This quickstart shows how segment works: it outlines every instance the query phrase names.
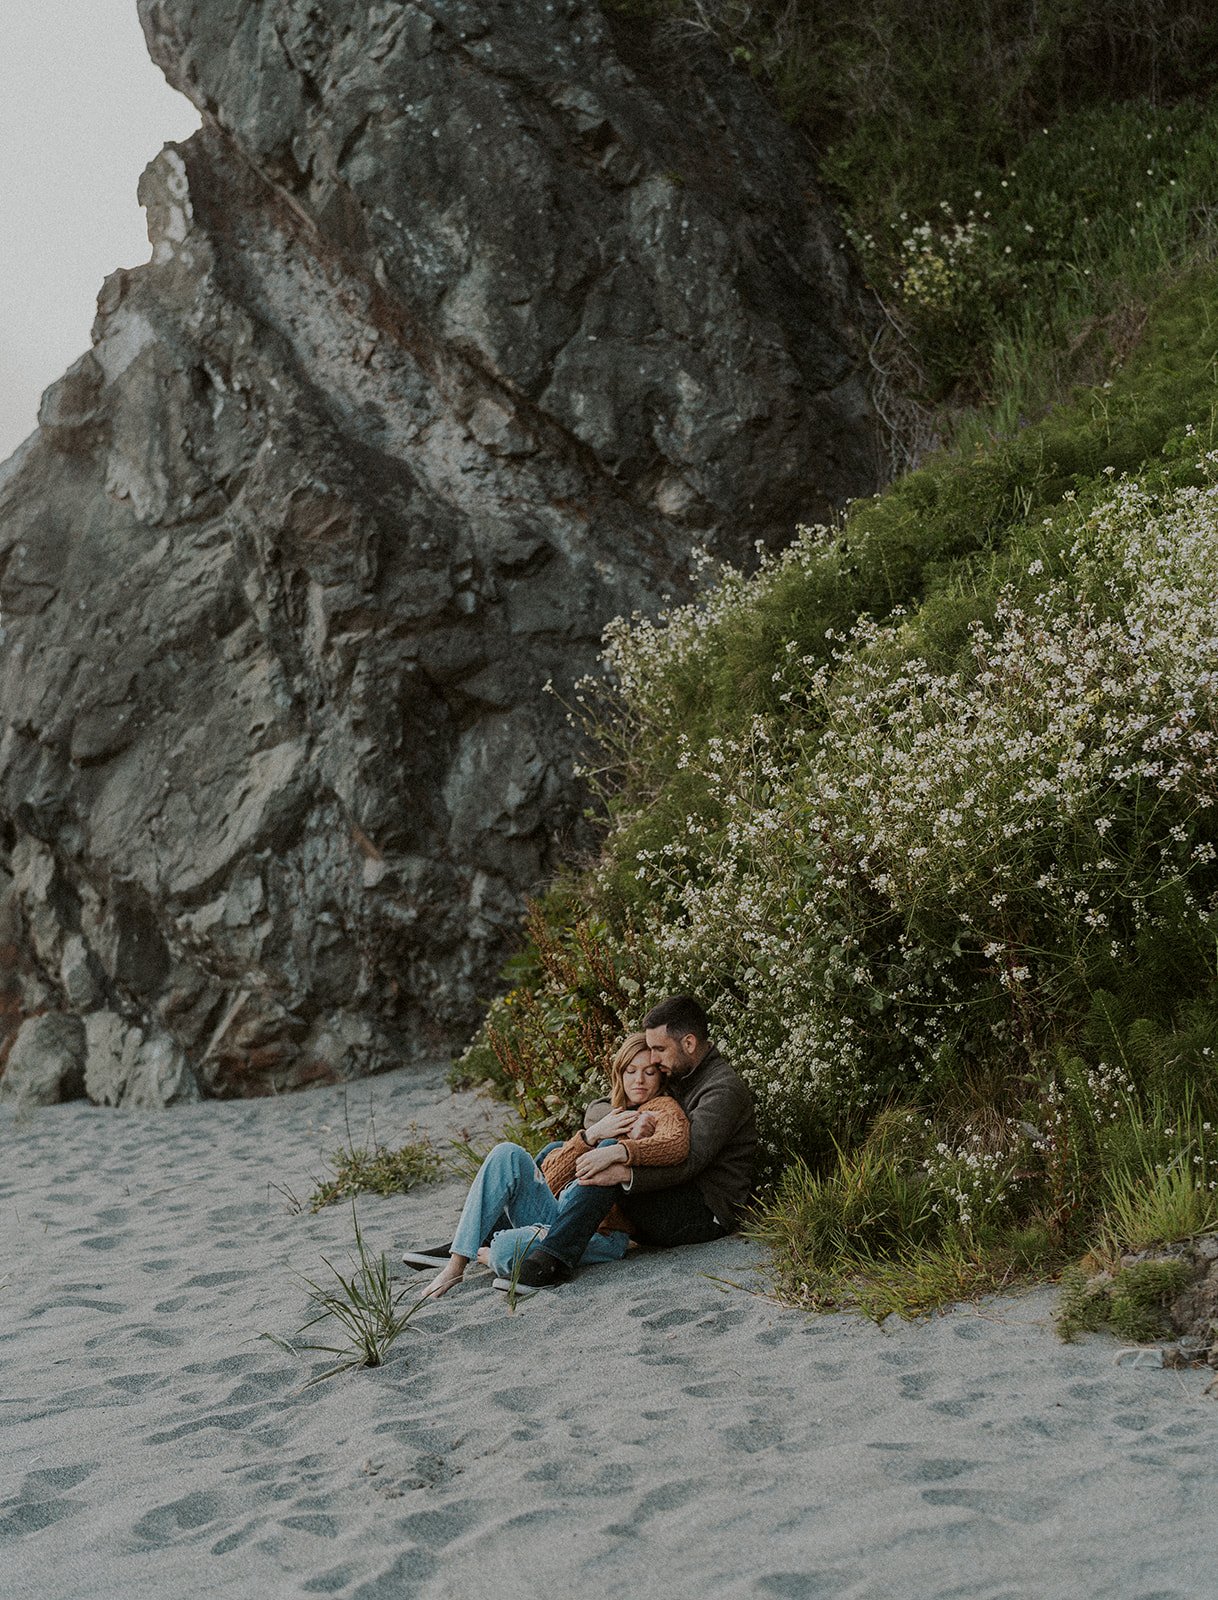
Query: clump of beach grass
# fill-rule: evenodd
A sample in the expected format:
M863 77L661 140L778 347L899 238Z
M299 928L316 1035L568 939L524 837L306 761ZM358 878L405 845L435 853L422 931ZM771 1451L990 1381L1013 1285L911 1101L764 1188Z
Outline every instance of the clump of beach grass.
M449 1165L427 1135L412 1122L409 1127L411 1138L392 1148L381 1144L377 1136L374 1116L370 1106L368 1143L357 1145L351 1131L348 1108L344 1102L345 1145L333 1152L328 1159L333 1175L318 1181L308 1201L309 1209L314 1213L328 1206L367 1193L385 1196L405 1194L418 1185L439 1180Z
M352 1214L355 1242L349 1273L345 1273L323 1256L322 1260L332 1278L321 1282L304 1276L303 1281L316 1312L298 1331L303 1334L324 1323L344 1336L342 1343L326 1343L314 1340L293 1342L269 1333L261 1335L296 1357L312 1351L339 1356L339 1361L306 1382L306 1388L355 1368L379 1367L423 1301L420 1297L406 1305L410 1289L395 1289L385 1254L375 1255L366 1247L353 1201Z
M385 1196L405 1194L418 1185L435 1181L445 1173L446 1165L443 1156L424 1135L395 1148L379 1146L363 1147L350 1145L335 1152L330 1159L334 1176L318 1182L309 1200L310 1210L314 1212L360 1194L370 1193Z

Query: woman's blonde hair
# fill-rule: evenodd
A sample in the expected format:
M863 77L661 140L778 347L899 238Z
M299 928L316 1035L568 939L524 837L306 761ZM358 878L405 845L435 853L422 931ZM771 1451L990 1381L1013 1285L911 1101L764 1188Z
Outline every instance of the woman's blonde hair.
M609 1065L610 1102L613 1109L621 1109L630 1105L625 1092L623 1082L623 1072L626 1067L640 1051L648 1049L645 1033L641 1032L633 1032L627 1035L615 1053Z

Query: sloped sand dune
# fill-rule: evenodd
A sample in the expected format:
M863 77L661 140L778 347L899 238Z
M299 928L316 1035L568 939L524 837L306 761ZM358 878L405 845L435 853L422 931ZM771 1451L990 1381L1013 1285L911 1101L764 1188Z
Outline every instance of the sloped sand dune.
M1108 1600L1197 1600L1218 1594L1218 1404L1203 1395L1204 1377L1122 1359L1109 1339L1062 1347L1049 1328L1049 1294L1003 1298L918 1325L877 1327L849 1317L808 1318L731 1284L756 1286L757 1251L741 1239L597 1268L510 1311L482 1272L417 1315L384 1367L301 1388L315 1370L256 1336L264 1329L291 1336L307 1312L297 1273L319 1275L323 1253L341 1261L352 1239L349 1209L292 1214L278 1184L303 1198L345 1133L341 1090L136 1115L73 1105L0 1121L0 1437L0 1595L45 1600L173 1600L201 1595L276 1600L319 1594L354 1600L565 1594L926 1600L1101 1596ZM445 1089L440 1071L386 1076L348 1091L351 1131L363 1140L370 1097L381 1141L400 1143L413 1120L439 1138L468 1130L486 1142L495 1109ZM367 1242L391 1253L446 1237L462 1196L455 1181L359 1206Z

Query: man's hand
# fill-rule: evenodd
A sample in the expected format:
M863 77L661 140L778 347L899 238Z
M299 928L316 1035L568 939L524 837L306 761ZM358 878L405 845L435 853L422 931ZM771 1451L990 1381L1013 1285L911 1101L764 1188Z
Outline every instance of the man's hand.
M629 1163L623 1160L598 1171L590 1177L578 1177L577 1181L583 1186L602 1187L610 1187L628 1182L631 1176L632 1169Z
M631 1171L621 1145L602 1145L579 1156L575 1168L576 1178L582 1185L607 1186L627 1180ZM606 1175L615 1172L620 1175L611 1177Z

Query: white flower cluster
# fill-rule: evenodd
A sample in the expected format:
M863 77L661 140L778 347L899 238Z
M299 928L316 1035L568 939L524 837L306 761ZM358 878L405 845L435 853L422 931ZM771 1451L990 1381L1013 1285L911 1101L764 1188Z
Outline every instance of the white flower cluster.
M957 298L973 263L978 243L980 227L972 212L964 223L951 219L949 217L940 228L924 222L914 227L901 243L899 261L899 276L894 285L906 301L926 308L941 309L950 307Z
M1020 1179L1017 1175L1020 1155L1029 1142L1018 1122L1006 1121L998 1131L973 1129L955 1143L937 1142L933 1154L923 1161L922 1168L938 1197L932 1207L948 1223L969 1232L996 1221Z
M1076 1061L1068 1083L1059 1076L1049 1080L1044 1087L1039 1117L1040 1127L1033 1131L1031 1147L1047 1170L1058 1173L1063 1181L1071 1164L1077 1164L1080 1152L1074 1148L1079 1122L1091 1127L1094 1145L1103 1146L1107 1129L1133 1122L1138 1116L1135 1083L1124 1065L1100 1061L1091 1067Z

